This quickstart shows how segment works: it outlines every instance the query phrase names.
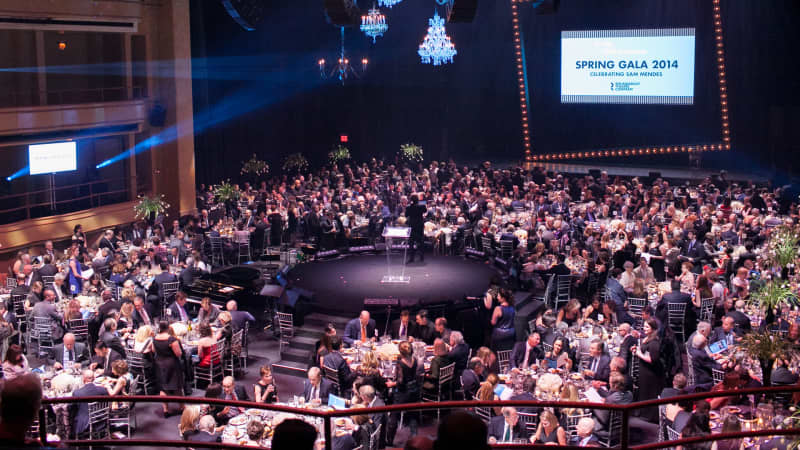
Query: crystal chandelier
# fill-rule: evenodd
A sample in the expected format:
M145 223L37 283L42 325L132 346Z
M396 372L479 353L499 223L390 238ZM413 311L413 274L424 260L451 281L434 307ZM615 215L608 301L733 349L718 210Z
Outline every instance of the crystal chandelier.
M423 42L419 47L418 53L423 64L432 64L435 66L453 62L453 56L457 54L454 45L446 34L444 24L444 20L436 11L434 17L429 20L429 24L428 33L425 37Z
M338 62L329 73L326 69L326 61L324 58L317 61L322 79L336 78L344 85L345 81L351 77L360 78L367 69L368 63L368 58L361 58L361 67L358 69L350 63L350 59L346 56L344 43L345 33L345 28L341 26L341 45L338 57Z
M378 4L381 6L391 8L395 5L401 2L403 0L378 0Z
M368 15L362 16L362 22L360 28L367 36L372 38L374 43L376 42L376 38L383 35L388 29L385 16L376 8L369 9Z

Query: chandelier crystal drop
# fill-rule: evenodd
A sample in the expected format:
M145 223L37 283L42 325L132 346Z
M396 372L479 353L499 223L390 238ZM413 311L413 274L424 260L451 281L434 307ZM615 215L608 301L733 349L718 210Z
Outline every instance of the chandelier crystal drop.
M436 11L434 17L429 20L429 25L428 32L419 48L418 53L423 64L432 64L436 66L447 63L453 63L453 58L457 53L451 40L446 34L444 24L444 20Z
M403 0L378 0L379 7L380 6L391 8L395 5L401 2Z
M367 15L362 16L362 22L360 28L367 36L372 38L374 43L376 42L376 38L382 36L388 29L385 16L376 8L371 8Z

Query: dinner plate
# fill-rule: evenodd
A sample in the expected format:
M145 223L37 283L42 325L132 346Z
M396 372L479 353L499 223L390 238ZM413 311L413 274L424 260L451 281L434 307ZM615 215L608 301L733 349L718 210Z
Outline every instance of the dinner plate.
M263 410L252 408L245 410L245 414L249 416L260 416L263 414Z
M729 412L735 414L741 412L741 408L740 408L736 406L729 406L728 409Z
M229 424L236 426L239 426L244 425L248 422L249 418L246 416L239 415L229 420Z
M709 416L709 417L711 420L715 420L719 419L720 416L719 413L712 411L710 411Z

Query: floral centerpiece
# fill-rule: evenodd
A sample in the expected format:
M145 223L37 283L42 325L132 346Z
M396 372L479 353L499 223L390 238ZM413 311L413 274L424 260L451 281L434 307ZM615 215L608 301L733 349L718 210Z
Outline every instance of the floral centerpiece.
M298 152L288 155L284 160L282 168L284 171L291 172L301 172L305 170L309 165L308 161L303 154Z
M265 161L258 159L257 155L254 153L250 159L242 163L242 167L240 171L241 175L248 174L258 176L266 174L269 170L269 165Z
M328 157L331 164L335 164L339 162L348 160L352 157L348 148L340 145L335 148L329 152Z
M423 159L423 149L422 147L412 143L402 144L398 155L407 161L412 162L421 162Z
M556 374L547 373L540 376L537 381L536 388L539 392L547 396L555 398L560 392L563 382L562 378Z
M139 201L134 207L134 211L136 219L145 219L150 220L165 212L170 206L164 199L164 194L160 195L151 195L153 196L141 195L138 196Z

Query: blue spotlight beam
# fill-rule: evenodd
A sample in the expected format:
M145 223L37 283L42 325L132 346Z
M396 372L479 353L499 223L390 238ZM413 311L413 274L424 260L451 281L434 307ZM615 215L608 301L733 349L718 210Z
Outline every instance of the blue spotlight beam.
M262 78L258 83L254 83L227 96L222 100L203 111L196 113L193 118L193 132L197 135L212 127L268 105L278 103L287 99L301 90L312 89L323 83L316 74L315 68L311 67L304 63L299 63L291 72L291 77L283 74L274 74L276 80L271 83ZM131 156L131 152L135 155L156 146L169 143L186 134L186 124L182 122L171 126L115 156L96 165L97 170L123 160ZM279 82L288 79L292 84L288 86ZM268 91L264 92L264 86L270 86Z
M15 172L11 175L7 177L6 178L7 181L11 181L21 176L29 174L29 166L27 166Z

